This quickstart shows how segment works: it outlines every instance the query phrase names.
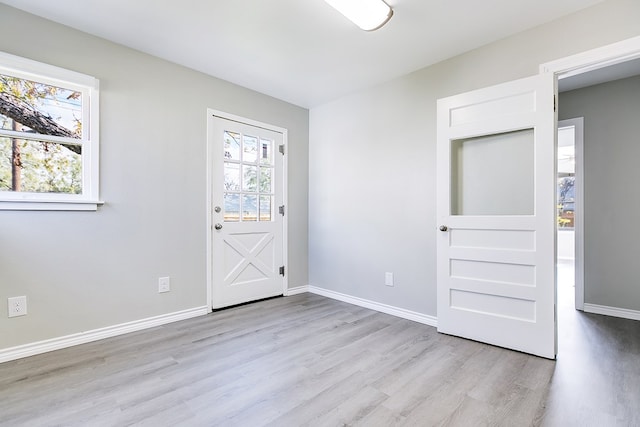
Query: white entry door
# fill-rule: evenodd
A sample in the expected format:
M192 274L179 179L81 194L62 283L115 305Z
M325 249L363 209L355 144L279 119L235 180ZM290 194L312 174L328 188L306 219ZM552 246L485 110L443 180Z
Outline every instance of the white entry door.
M556 174L554 78L551 73L536 76L438 100L438 129L437 152L438 176L437 191L438 237L437 241L438 331L549 358L556 356L555 287Z
M284 183L284 140L286 131L261 125L243 123L241 118L234 119L224 118L211 114L209 118L209 146L211 151L212 191L212 266L212 308L219 308L283 294L284 288L283 205Z

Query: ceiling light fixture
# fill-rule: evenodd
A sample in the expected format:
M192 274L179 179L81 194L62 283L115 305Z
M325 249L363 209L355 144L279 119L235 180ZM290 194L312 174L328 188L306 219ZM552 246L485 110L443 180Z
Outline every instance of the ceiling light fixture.
M393 14L393 9L382 0L324 0L330 5L363 30L368 31L372 31L381 27L389 21Z

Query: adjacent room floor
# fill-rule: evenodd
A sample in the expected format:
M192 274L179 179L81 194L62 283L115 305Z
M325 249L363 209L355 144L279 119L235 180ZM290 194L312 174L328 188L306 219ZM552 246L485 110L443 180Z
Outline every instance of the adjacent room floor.
M136 425L169 426L291 426L394 425L615 426L640 426L640 322L577 312L572 308L571 274L567 280L560 267L559 352L557 362L437 333L435 328L310 294L263 301L156 328L15 361L0 364L0 426L113 426Z

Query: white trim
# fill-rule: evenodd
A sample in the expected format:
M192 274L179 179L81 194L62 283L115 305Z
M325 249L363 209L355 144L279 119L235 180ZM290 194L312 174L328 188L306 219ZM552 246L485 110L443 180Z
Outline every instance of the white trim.
M627 319L636 320L640 320L640 311L599 305L594 304L584 303L584 312L590 313L610 316Z
M540 73L553 73L558 74L559 78L564 78L580 74L597 69L635 59L640 58L640 35L632 38L559 59L545 63L540 65Z
M209 308L209 312L212 312L213 302L213 239L212 235L213 225L212 205L213 175L212 167L213 163L213 149L211 142L209 124L209 117L212 116L270 130L282 134L282 143L285 147L285 152L283 156L283 192L282 199L286 209L282 221L283 262L286 267L285 274L282 279L283 295L292 295L288 287L289 280L288 265L288 217L290 212L288 202L288 155L289 151L288 140L288 130L284 128L213 109L207 107L206 116L207 124L206 157L206 207L207 211L206 216L206 270L207 278L206 303Z
M248 125L262 128L285 135L288 129L277 126L263 122L258 121L235 115L217 110L209 108L207 108L207 112L208 116L211 115L224 119L237 122Z
M310 293L316 294L358 306L370 309L391 315L420 323L435 327L437 327L437 318L435 317L385 304L352 296L326 289L313 286L308 287Z
M51 339L36 342L0 350L0 363L78 345L146 329L203 315L209 313L209 307L203 306L133 321L120 324Z
M288 257L288 218L291 211L288 202L288 159L289 155L288 134L288 129L280 128L283 135L284 155L283 153L282 190L283 191L282 198L282 202L285 207L285 214L282 218L282 240L283 244L282 246L283 264L285 267L285 273L283 277L283 293L286 295L288 291L290 265Z
M212 304L213 295L213 236L212 232L213 228L213 204L212 200L213 178L212 163L213 165L213 148L210 143L211 139L211 129L209 123L209 118L215 111L207 108L205 120L207 124L206 127L206 228L205 232L206 240L206 301L205 303L208 307L210 313L213 309L213 302Z
M0 211L10 210L17 211L25 210L38 211L97 211L98 206L104 205L104 201L59 201L55 202L27 200L20 201L0 201Z
M14 74L17 74L24 78L40 80L44 83L52 85L59 85L62 83L74 89L78 90L85 86L93 86L97 87L98 83L97 79L91 76L63 68L3 52L0 52L0 70Z
M580 53L541 64L539 68L540 73L554 73L558 79L566 78L609 66L640 58L640 35L628 39ZM584 233L583 222L579 217L576 221L576 271L576 298L575 303L576 309L582 309L587 310L584 300ZM583 180L579 189L576 181L576 212L579 215L584 212L583 197ZM577 181L579 175L584 175L584 163L578 159L578 152L576 151L576 179ZM576 142L576 150L578 147Z
M291 296L303 293L309 292L309 286L307 285L303 285L305 286L300 286L292 288L285 290L284 296Z
M0 52L0 72L16 77L76 91L82 93L82 134L80 139L11 131L7 130L0 130L1 136L10 137L22 136L25 140L42 141L70 144L82 147L82 194L56 194L21 192L1 192L0 197L0 210L78 211L95 211L100 204L99 189L99 80L91 76L3 52Z
M22 131L15 131L0 129L0 136L8 138L29 139L38 141L51 142L55 143L75 146L82 147L86 140L72 138L70 137L62 137L43 134L39 134L26 133Z

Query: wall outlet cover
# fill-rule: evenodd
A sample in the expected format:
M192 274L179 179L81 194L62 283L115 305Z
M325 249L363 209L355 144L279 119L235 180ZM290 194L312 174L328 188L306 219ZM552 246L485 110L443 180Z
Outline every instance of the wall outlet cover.
M394 282L393 273L391 272L386 272L385 275L385 285L388 286L394 286Z
M26 296L20 296L18 297L12 297L8 298L8 317L12 317L23 316L27 314L27 301Z
M161 293L168 292L171 290L170 283L170 277L160 277L158 283L158 292Z

